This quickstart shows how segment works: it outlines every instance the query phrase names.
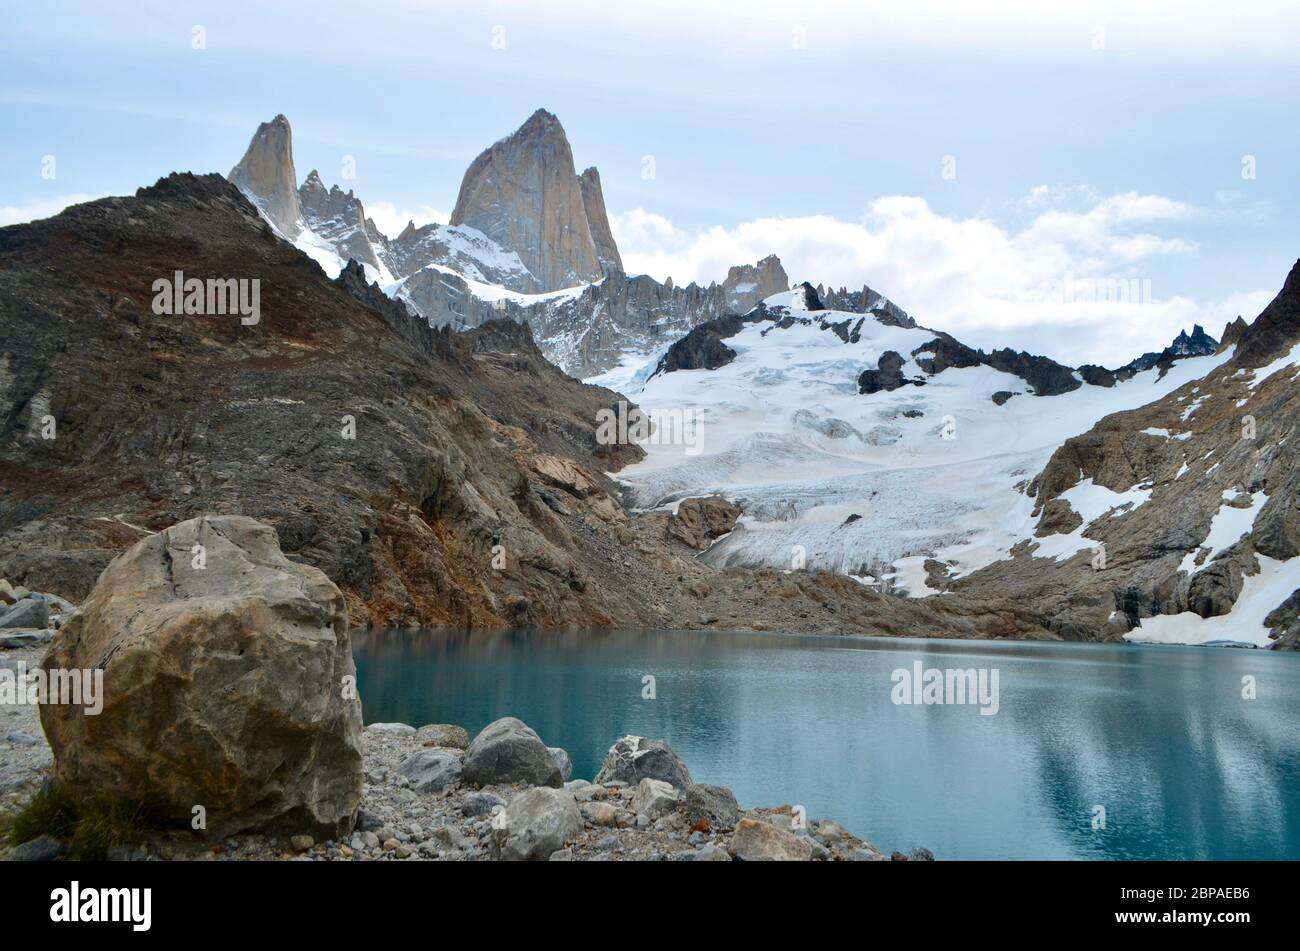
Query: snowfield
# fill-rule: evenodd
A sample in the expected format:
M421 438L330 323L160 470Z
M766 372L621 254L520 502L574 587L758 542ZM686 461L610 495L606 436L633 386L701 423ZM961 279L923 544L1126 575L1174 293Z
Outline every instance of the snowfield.
M686 370L652 376L660 354L638 365L633 358L591 382L618 389L644 409L694 411L703 420L702 453L688 456L685 446L646 444L647 458L617 474L639 508L669 505L687 496L719 493L739 504L746 512L734 531L700 556L717 565L823 568L847 575L873 578L884 589L926 596L923 563L928 557L955 561L958 577L1005 557L1018 541L1033 537L1032 502L1022 491L1064 440L1087 430L1107 414L1144 405L1207 373L1230 358L1231 353L1178 361L1162 380L1153 368L1111 388L1086 385L1064 395L1037 398L1022 378L986 367L950 368L930 377L910 355L936 337L932 330L894 327L866 317L857 342L846 342L820 324L862 319L861 313L804 310L801 295L789 291L766 300L807 321L783 329L770 321L749 325L725 342L738 356L718 370ZM1087 482L1066 494L1085 523L1071 535L1036 540L1038 557L1065 557L1089 546L1087 524L1114 508L1141 505L1150 492L1139 487L1117 494ZM857 376L891 349L904 357L903 378L926 383L859 395ZM998 407L991 399L999 390L1017 394Z

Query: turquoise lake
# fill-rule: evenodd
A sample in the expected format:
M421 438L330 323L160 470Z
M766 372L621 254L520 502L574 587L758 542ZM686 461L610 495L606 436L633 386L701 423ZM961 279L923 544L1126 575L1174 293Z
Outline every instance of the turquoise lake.
M832 818L887 852L925 845L941 859L1300 859L1300 655L1241 649L1013 642L976 642L661 631L467 633L389 630L357 633L353 643L366 722L457 723L474 733L499 716L515 715L572 756L575 777L591 779L610 744L623 733L666 739L686 763L695 781L728 785L744 806L802 804L810 818ZM896 704L895 670L913 671L919 661L923 669L997 671L997 713L981 714L979 704ZM646 676L654 677L655 699L644 699Z

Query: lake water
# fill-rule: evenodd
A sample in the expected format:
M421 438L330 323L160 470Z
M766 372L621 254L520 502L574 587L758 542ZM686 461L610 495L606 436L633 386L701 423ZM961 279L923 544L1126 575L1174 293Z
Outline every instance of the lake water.
M1300 859L1300 655L1253 650L1116 645L967 642L688 632L476 633L376 631L354 637L365 722L458 723L474 733L499 716L516 715L573 758L576 777L591 779L610 744L623 733L666 739L686 763L695 781L728 785L744 806L798 804L813 818L832 818L887 852L925 845L940 859L1065 858L1184 859ZM895 704L894 671L924 668L981 670L997 673L997 713L981 714L979 704ZM655 699L644 699L646 676L654 677ZM1245 697L1251 677L1256 699Z

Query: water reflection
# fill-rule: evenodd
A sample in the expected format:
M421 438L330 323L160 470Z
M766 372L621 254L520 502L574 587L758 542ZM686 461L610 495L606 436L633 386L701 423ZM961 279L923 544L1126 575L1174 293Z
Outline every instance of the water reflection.
M625 732L668 739L698 780L729 785L744 804L801 803L812 816L833 817L886 850L924 844L947 858L1300 858L1300 657L1272 652L1132 646L826 638L781 635L652 631L566 632L474 632L383 631L357 636L355 650L366 721L457 722L473 733L498 716L518 715L573 758L576 776L591 778L611 741ZM999 668L1000 713L981 717L976 706L907 706L891 703L891 673L916 661L936 668ZM1241 698L1244 675L1257 678L1258 699ZM642 700L644 676L654 676L657 700ZM1105 828L1093 829L1095 806L1105 807Z

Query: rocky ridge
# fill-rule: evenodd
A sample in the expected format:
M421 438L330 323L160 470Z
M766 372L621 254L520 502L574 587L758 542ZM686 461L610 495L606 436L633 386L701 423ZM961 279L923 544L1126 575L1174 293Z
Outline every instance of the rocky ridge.
M879 594L840 576L712 569L695 558L697 551L669 534L671 513L629 513L607 475L642 455L634 444L603 445L596 439L598 413L619 403L619 395L566 377L541 355L526 325L500 319L463 333L431 328L366 280L357 266L330 282L313 261L283 242L242 193L218 176L173 175L133 197L92 201L44 221L0 230L0 363L9 368L0 414L0 575L81 601L109 560L144 537L199 515L246 515L272 525L288 559L318 568L337 583L358 623L576 627L607 626L756 628L968 637L1049 636L1037 618L998 596L957 603L909 603ZM151 282L178 269L195 276L234 274L261 281L261 320L250 327L230 315L153 315ZM40 439L42 414L57 420L57 439Z

